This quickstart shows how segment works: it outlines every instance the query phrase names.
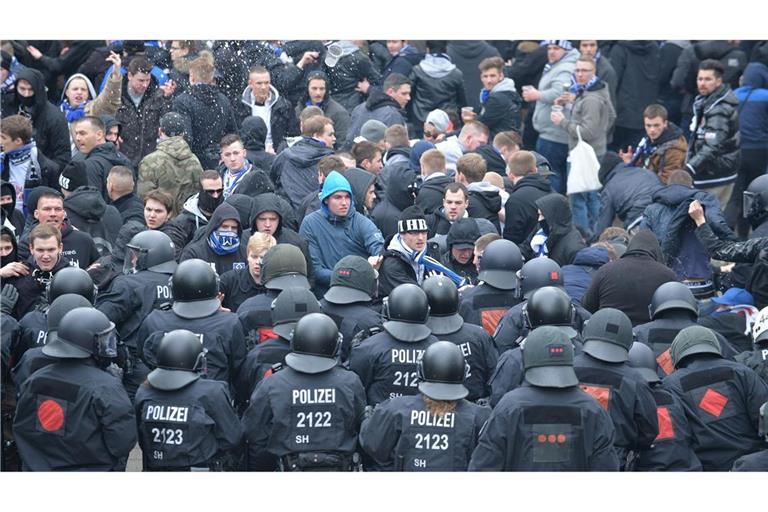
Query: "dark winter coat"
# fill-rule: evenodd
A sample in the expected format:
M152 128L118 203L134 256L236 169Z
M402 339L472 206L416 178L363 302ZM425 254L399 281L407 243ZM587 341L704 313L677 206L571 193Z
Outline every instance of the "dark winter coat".
M458 111L467 104L463 73L451 60L446 54L436 56L426 56L418 65L414 66L409 76L412 88L412 96L410 104L411 114L410 119L419 132L430 111L437 109Z
M373 86L380 81L380 75L366 55L358 49L352 48L351 43L341 42L346 45L345 52L332 69L323 64L323 70L327 75L329 79L327 86L330 96L349 112L365 101L365 96L355 90L359 82L365 79Z
M740 101L739 122L739 129L741 137L741 149L764 149L768 143L768 65L758 62L751 62L744 71L742 86L733 92Z
M414 204L414 199L409 189L409 185L415 181L416 177L416 173L407 166L392 166L388 178L388 184L386 192L386 197L376 205L371 215L372 219L381 232L385 239L397 233L397 225L400 215L404 209Z
M468 187L468 194L469 204L467 208L468 215L473 218L481 218L486 219L492 223L496 229L497 233L501 232L500 223L498 213L502 206L502 202L501 197L497 188L483 182L472 183Z
M289 200L293 208L297 208L303 198L309 194L318 190L318 175L317 164L324 157L333 154L333 149L326 147L325 142L309 137L303 137L297 143L283 151L275 158L270 174L278 192Z
M57 174L53 178L54 183L58 179L58 175L70 160L71 155L69 127L65 116L58 108L47 100L44 78L40 71L29 68L23 68L16 73L16 80L13 91L3 94L2 101L2 117L19 114L22 110L18 94L15 90L15 84L22 79L28 81L34 91L34 105L25 110L30 113L33 126L33 135L39 152L53 162L52 171Z
M697 96L694 102L691 138L688 145L688 153L686 157L686 168L694 174L694 185L698 188L716 187L733 182L736 178L740 163L740 137L738 119L739 102L728 85L724 84L707 97Z
M346 138L346 146L351 147L354 143L354 139L358 136L364 123L370 120L376 120L380 121L388 127L399 124L404 125L408 124L405 112L401 107L399 103L379 88L371 90L369 97L366 102L357 106L351 113L351 120Z
M81 156L75 156L75 159L84 158L89 186L93 187L100 191L103 199L108 200L108 196L106 190L106 183L109 172L114 166L125 166L131 169L136 169L128 157L121 152L117 150L116 146L110 142L106 142L93 148L87 155Z
M182 252L179 258L180 262L194 258L200 259L214 264L216 272L220 275L229 270L236 270L247 266L247 256L246 247L242 241L242 224L238 211L231 205L226 202L217 207L210 220L205 227L203 236L187 245ZM238 230L241 240L239 249L232 254L218 255L212 250L208 243L209 236L227 219L234 219L239 223Z
M664 257L656 238L650 231L642 230L631 239L626 252L619 260L605 264L594 274L592 282L583 297L582 302L585 308L593 313L602 308L610 307L622 310L630 319L635 326L650 321L648 306L655 291L661 284L677 280L676 274L663 264Z
M125 195L110 203L120 214L122 221L121 225L131 221L135 221L143 224L145 223L144 212L144 205L134 193Z
M510 78L505 78L493 87L486 101L481 104L481 109L477 120L481 122L487 126L490 132L488 137L491 141L495 135L503 131L520 131L521 123L521 115L522 99L516 90L514 82Z
M277 148L291 132L298 131L291 103L285 98L279 94L274 86L270 86L271 88L270 95L267 100L267 105L270 105L270 120L271 136L273 148ZM251 90L249 85L243 92L241 96L241 100L236 104L236 112L238 116L238 120L242 122L247 118L253 116Z
M265 293L266 289L263 285L255 282L247 267L235 270L230 270L221 275L220 280L220 292L224 294L224 298L221 305L231 311L236 311L243 302L249 298L260 294Z
M575 257L572 264L563 266L562 272L565 290L574 302L581 304L582 298L589 287L596 271L610 261L607 249L600 247L586 247L578 252Z
M112 252L112 248L123 222L120 212L113 206L105 203L100 194L94 187L78 187L71 195L64 200L64 206L68 219L72 226L81 231L90 234L96 244L102 257Z
M642 112L650 104L656 102L658 93L659 49L656 41L639 41L618 41L611 51L610 59L617 75L617 101L615 126L633 129L638 129L643 126Z
M480 111L480 104L479 97L482 86L479 76L478 65L484 58L500 56L499 51L485 41L479 40L455 40L449 42L447 46L447 52L452 61L463 74L467 104L473 107L476 113Z
M31 256L18 259L28 267L29 273L24 276L15 277L3 280L3 285L8 284L12 285L18 292L18 299L11 313L16 320L20 320L37 305L45 301L46 286L37 280L33 275L39 267ZM65 257L61 257L52 269L51 274L54 275L62 269L71 266L71 262Z
M642 138L638 146L652 145L656 150L641 153L632 161L631 165L647 168L657 174L663 183L667 184L670 175L673 171L684 168L688 144L682 131L679 127L670 121L667 127L656 141L651 142L647 136Z
M455 181L452 177L444 175L432 177L424 181L418 192L415 204L421 208L425 214L431 214L442 207L445 188L451 183Z
M173 99L173 111L180 113L185 117L185 135L191 150L198 158L204 169L215 169L220 159L220 149L219 142L224 135L237 132L238 125L234 109L227 98L216 86L208 84L196 84L189 87L188 91Z
M505 204L505 215L504 238L519 244L525 240L538 223L538 218L536 201L546 195L551 193L552 189L547 177L535 172L520 179L509 191L510 195Z
M149 86L143 95L138 108L128 94L128 81L124 80L122 92L122 103L115 117L121 125L121 136L123 140L122 151L132 162L132 167L137 167L142 158L154 151L157 144L158 130L160 123L160 118L171 109L172 97L166 98L163 93L158 87L156 81L152 79Z
M257 168L269 171L275 159L275 155L265 151L265 143L267 132L267 128L263 118L256 116L249 116L242 120L242 122L239 133L246 151L246 158Z
M569 201L566 197L556 193L552 193L535 201L536 206L544 216L547 227L545 231L548 237L546 243L549 257L562 266L572 263L576 253L585 247L584 243L579 232L573 225ZM524 244L523 248L530 253L530 244Z
M340 147L346 142L351 120L351 114L338 102L330 97L329 91L327 86L328 81L326 78L326 93L320 104L316 105L322 109L323 115L333 121L334 130L336 138L336 148ZM304 92L300 100L295 107L295 117L298 119L302 110L311 104L307 87L305 87ZM321 76L316 73L311 76L314 77Z
M625 230L642 216L647 206L651 204L653 195L663 187L662 183L654 172L643 168L627 166L620 163L600 176L600 180L604 187L600 192L601 208L594 232L600 234L607 228L613 225L614 217L618 217L623 223Z

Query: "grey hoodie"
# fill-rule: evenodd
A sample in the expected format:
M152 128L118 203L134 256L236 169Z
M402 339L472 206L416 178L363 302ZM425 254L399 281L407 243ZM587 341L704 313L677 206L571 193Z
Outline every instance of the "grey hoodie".
M554 100L563 93L563 85L571 83L571 76L574 71L576 61L580 55L578 50L574 49L568 52L545 73L541 77L538 89L541 94L541 98L537 101L533 117L533 126L538 131L541 138L551 142L568 144L568 134L565 129L552 123L550 117Z
M436 79L443 78L449 74L456 68L456 65L451 62L451 60L443 57L439 57L429 54L427 54L419 65L424 72L429 76Z
M265 141L265 146L271 146L273 143L272 138L271 109L276 104L280 96L279 92L271 83L269 87L270 92L268 97L263 106L255 104L250 85L243 90L241 99L242 103L249 107L253 116L257 116L263 119L267 128L267 133Z

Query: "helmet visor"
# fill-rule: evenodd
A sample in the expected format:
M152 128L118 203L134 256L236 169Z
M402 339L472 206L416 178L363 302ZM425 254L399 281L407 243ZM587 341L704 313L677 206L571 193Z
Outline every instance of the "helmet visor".
M114 323L109 329L98 334L96 340L96 352L100 358L113 358L117 357L117 338Z
M123 268L123 274L134 274L145 268L147 251L137 247L127 246L125 252Z
M752 192L744 191L743 194L743 217L748 218L754 214L758 212L760 205L759 195Z

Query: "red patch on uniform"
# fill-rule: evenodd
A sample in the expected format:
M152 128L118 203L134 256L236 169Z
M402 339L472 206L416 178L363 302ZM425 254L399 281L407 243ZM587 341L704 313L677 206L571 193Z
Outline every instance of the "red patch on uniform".
M271 328L263 327L258 329L259 338L257 343L260 344L271 339L276 339L279 337Z
M60 430L64 424L64 411L60 405L54 400L49 399L42 402L38 407L37 412L37 416L41 426L46 432L54 432Z
M550 280L553 281L557 281L559 278L559 272L555 271L551 271L553 272L550 272Z
M559 444L563 444L565 443L567 439L566 435L562 434L559 434L557 437L557 441Z
M654 441L658 441L666 439L672 439L676 438L668 407L657 407L658 434Z
M480 313L482 327L489 335L493 336L500 322L504 315L508 310L508 308L504 308L502 309L496 309L482 310Z
M595 399L605 411L608 411L609 404L610 400L611 388L609 387L595 385L583 384L579 384L580 388Z
M269 368L264 374L263 378L267 378L273 375L273 371L272 368Z
M699 403L699 407L710 414L716 417L720 416L729 400L727 397L710 388L708 388L702 399Z
M538 435L537 440L539 443L545 443L547 440L547 436L543 434L539 434L541 435Z
M554 434L550 434L549 436L548 434L548 442L553 444L556 442L557 438L558 437Z
M674 370L674 365L672 361L671 354L671 349L668 349L663 352L656 358L656 362L666 375L670 375Z

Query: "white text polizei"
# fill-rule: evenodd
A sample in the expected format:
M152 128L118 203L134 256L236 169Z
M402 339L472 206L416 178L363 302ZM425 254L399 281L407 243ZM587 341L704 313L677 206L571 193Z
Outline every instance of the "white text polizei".
M188 407L183 407L160 405L148 405L146 411L145 420L174 422L185 423L188 421Z
M292 390L292 404L326 404L335 403L335 388L325 388L323 389L296 389Z

